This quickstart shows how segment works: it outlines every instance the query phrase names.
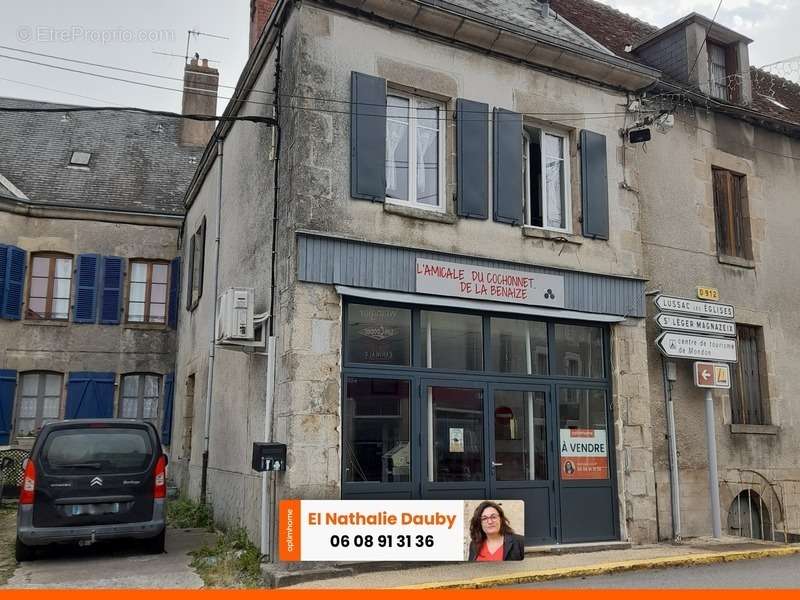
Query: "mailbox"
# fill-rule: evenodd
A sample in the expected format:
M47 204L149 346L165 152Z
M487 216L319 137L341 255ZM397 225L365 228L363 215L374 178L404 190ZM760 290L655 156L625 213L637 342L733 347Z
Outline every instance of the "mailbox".
M287 445L282 443L273 443L255 442L253 445L252 466L253 470L260 472L273 471L285 471L286 467Z

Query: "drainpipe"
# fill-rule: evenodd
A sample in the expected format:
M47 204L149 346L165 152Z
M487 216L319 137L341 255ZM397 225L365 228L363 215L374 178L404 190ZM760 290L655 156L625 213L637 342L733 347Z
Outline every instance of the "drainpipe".
M665 404L668 435L670 478L671 509L673 530L673 540L677 543L682 540L679 478L677 448L672 392L672 382L675 376L670 376L666 361L662 355L662 368Z
M202 460L200 503L205 505L207 500L207 488L209 453L211 410L213 398L214 365L215 357L217 308L217 302L219 282L219 273L221 226L222 191L223 175L223 140L218 138L217 145L218 173L218 189L215 216L215 230L214 251L215 255L214 266L212 305L212 314L209 324L209 347L207 384L204 427L204 438Z
M272 431L273 427L275 375L276 367L276 343L274 323L276 288L275 276L277 252L279 179L279 161L281 146L281 131L279 123L280 109L281 61L283 33L286 17L280 22L276 51L274 86L273 116L275 120L273 152L271 157L274 162L273 183L273 199L272 224L269 313L267 347L267 366L264 425L264 438L267 443L273 441ZM275 553L273 549L275 538L271 524L274 519L274 512L270 512L270 507L274 510L277 504L277 495L276 474L263 472L262 477L261 524L260 538L261 554L267 562L275 562Z

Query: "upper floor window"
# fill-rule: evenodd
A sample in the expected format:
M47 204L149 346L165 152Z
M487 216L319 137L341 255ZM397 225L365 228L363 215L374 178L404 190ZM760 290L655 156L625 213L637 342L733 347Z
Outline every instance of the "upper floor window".
M68 320L72 278L72 256L53 253L37 253L32 256L31 269L26 318L33 319Z
M61 395L63 376L58 373L37 372L21 373L20 388L15 430L17 436L34 436L42 426L58 419L60 415Z
M523 185L525 220L527 225L565 231L570 230L571 213L570 208L568 135L562 133L538 128L526 127L523 131Z
M189 246L189 282L187 288L187 309L192 310L196 307L202 295L204 266L205 235L206 227L206 220L204 216L201 224L191 238Z
M151 260L132 260L130 266L128 308L127 322L166 324L169 272L169 263L165 261Z
M765 405L766 393L765 361L761 328L752 326L737 324L737 337L738 363L734 364L731 390L730 392L732 424L748 424L759 425L768 424L768 417Z
M157 424L159 417L159 412L161 381L161 376L153 374L131 374L122 376L122 391L118 408L118 418L147 420Z
M726 47L710 42L707 44L709 61L709 73L710 95L713 97L724 100L728 100L728 71L726 57Z
M444 210L443 170L444 144L443 123L444 105L440 102L395 91L391 91L387 98L386 143L386 198L421 208Z
M750 238L749 217L746 177L724 169L713 168L713 184L717 245L718 253L725 256L736 257L749 260L753 258Z

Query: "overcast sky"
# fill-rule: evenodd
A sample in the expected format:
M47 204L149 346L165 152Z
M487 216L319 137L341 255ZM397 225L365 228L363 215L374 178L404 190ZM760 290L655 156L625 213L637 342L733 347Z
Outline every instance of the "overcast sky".
M220 39L203 36L191 36L189 51L217 61L211 64L220 68L222 84L233 86L247 58L249 21L249 0L139 0L132 2L105 0L1 0L0 45L41 53L181 78L188 29L230 38ZM0 58L0 95L79 104L116 104L179 111L181 82L122 73L0 49L0 54L41 62L56 63L68 68L104 73L111 76L141 81L173 89L167 90L132 85ZM751 46L751 63L760 66L800 54L797 31L800 26L800 0L723 0L718 21L756 40ZM655 25L662 26L692 11L712 16L719 0L601 0ZM798 63L794 61L779 74L798 80ZM219 95L229 96L233 90L222 88ZM172 53L180 56L165 56L154 52ZM223 99L218 108L223 110L225 103Z

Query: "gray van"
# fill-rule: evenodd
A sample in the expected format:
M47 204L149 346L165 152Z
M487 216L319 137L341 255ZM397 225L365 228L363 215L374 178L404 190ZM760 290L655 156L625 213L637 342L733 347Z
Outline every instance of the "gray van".
M74 420L49 423L41 429L25 465L17 518L16 559L22 561L35 559L37 548L49 544L75 542L88 545L101 540L128 538L142 539L146 552L158 553L164 552L165 532L166 470L167 458L162 449L156 428L149 422L118 419Z

